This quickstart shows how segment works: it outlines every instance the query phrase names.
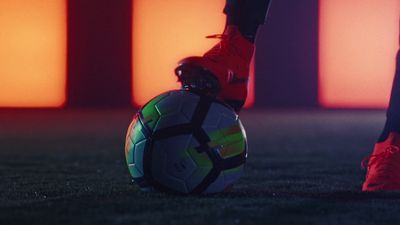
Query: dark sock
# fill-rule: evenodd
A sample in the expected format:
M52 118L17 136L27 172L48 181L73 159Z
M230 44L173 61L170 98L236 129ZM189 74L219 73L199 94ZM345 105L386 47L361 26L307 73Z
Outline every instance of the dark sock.
M239 29L240 33L248 40L253 43L255 42L256 35L259 25L264 24L265 19L269 6L271 0L227 0L224 12L227 16L227 25L236 25Z
M397 62L396 67L396 71L393 83L390 100L389 105L387 112L387 119L385 124L384 129L380 137L379 138L378 142L382 142L386 140L390 132L395 132L400 133L400 49L397 54L396 60Z

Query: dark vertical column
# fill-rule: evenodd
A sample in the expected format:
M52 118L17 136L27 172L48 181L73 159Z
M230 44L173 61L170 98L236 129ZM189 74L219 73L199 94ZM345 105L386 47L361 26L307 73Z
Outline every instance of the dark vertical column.
M120 0L116 1L106 0L68 0L68 67L67 90L68 106L73 107L127 107L131 105L131 26L132 0Z
M319 18L318 13L318 0L273 0L267 18L266 24L259 29L259 34L257 38L256 67L256 106L283 107L314 107L318 106L318 22Z

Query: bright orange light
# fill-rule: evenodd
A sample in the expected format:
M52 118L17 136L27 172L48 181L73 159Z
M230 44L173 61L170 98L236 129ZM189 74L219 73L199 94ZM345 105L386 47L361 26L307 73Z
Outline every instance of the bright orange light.
M225 4L225 0L203 0L199 1L185 0L135 0L133 6L133 100L135 105L141 105L145 103L153 97L167 90L179 88L177 81L173 72L179 60L188 56L201 55L219 41L215 39L205 39L205 36L222 32L225 24L225 16L222 12ZM250 92L247 105L250 106L254 100L253 89ZM251 83L250 87L254 87Z
M65 101L66 63L66 0L0 0L0 107L59 107L63 105Z
M400 0L320 0L319 53L319 95L321 105L328 107L383 107L387 106L393 77L395 69L395 56L398 48L400 5Z

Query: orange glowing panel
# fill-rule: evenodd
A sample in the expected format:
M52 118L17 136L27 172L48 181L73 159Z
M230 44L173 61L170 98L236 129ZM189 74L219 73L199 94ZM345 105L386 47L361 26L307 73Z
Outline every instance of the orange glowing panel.
M395 69L395 56L398 48L400 5L400 0L320 0L319 53L319 96L321 105L326 107L379 108L387 106L393 77Z
M153 97L167 90L179 88L179 85L173 72L179 60L188 56L201 55L219 41L217 39L205 39L205 36L212 34L217 34L222 32L225 24L225 16L222 12L225 4L225 0L203 0L199 1L187 0L135 0L133 6L133 100L135 105L139 106L145 103ZM254 100L253 89L251 89L248 100L247 106L250 106ZM255 80L252 76L251 80ZM251 83L250 87L254 87Z
M65 101L66 65L66 0L0 0L0 107L59 107L63 105Z

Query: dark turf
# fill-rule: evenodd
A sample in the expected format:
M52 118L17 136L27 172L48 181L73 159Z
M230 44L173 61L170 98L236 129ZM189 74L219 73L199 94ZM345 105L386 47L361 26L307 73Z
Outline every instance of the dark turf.
M175 196L153 193L141 193L132 183L125 164L123 149L125 132L133 112L125 111L55 111L25 110L21 111L1 110L0 118L0 224L185 224L334 224L400 224L400 193L365 194L360 191L364 173L360 168L360 160L370 152L384 122L384 111L327 111L297 112L252 111L243 113L242 119L247 129L250 148L246 172L232 193L213 196Z

